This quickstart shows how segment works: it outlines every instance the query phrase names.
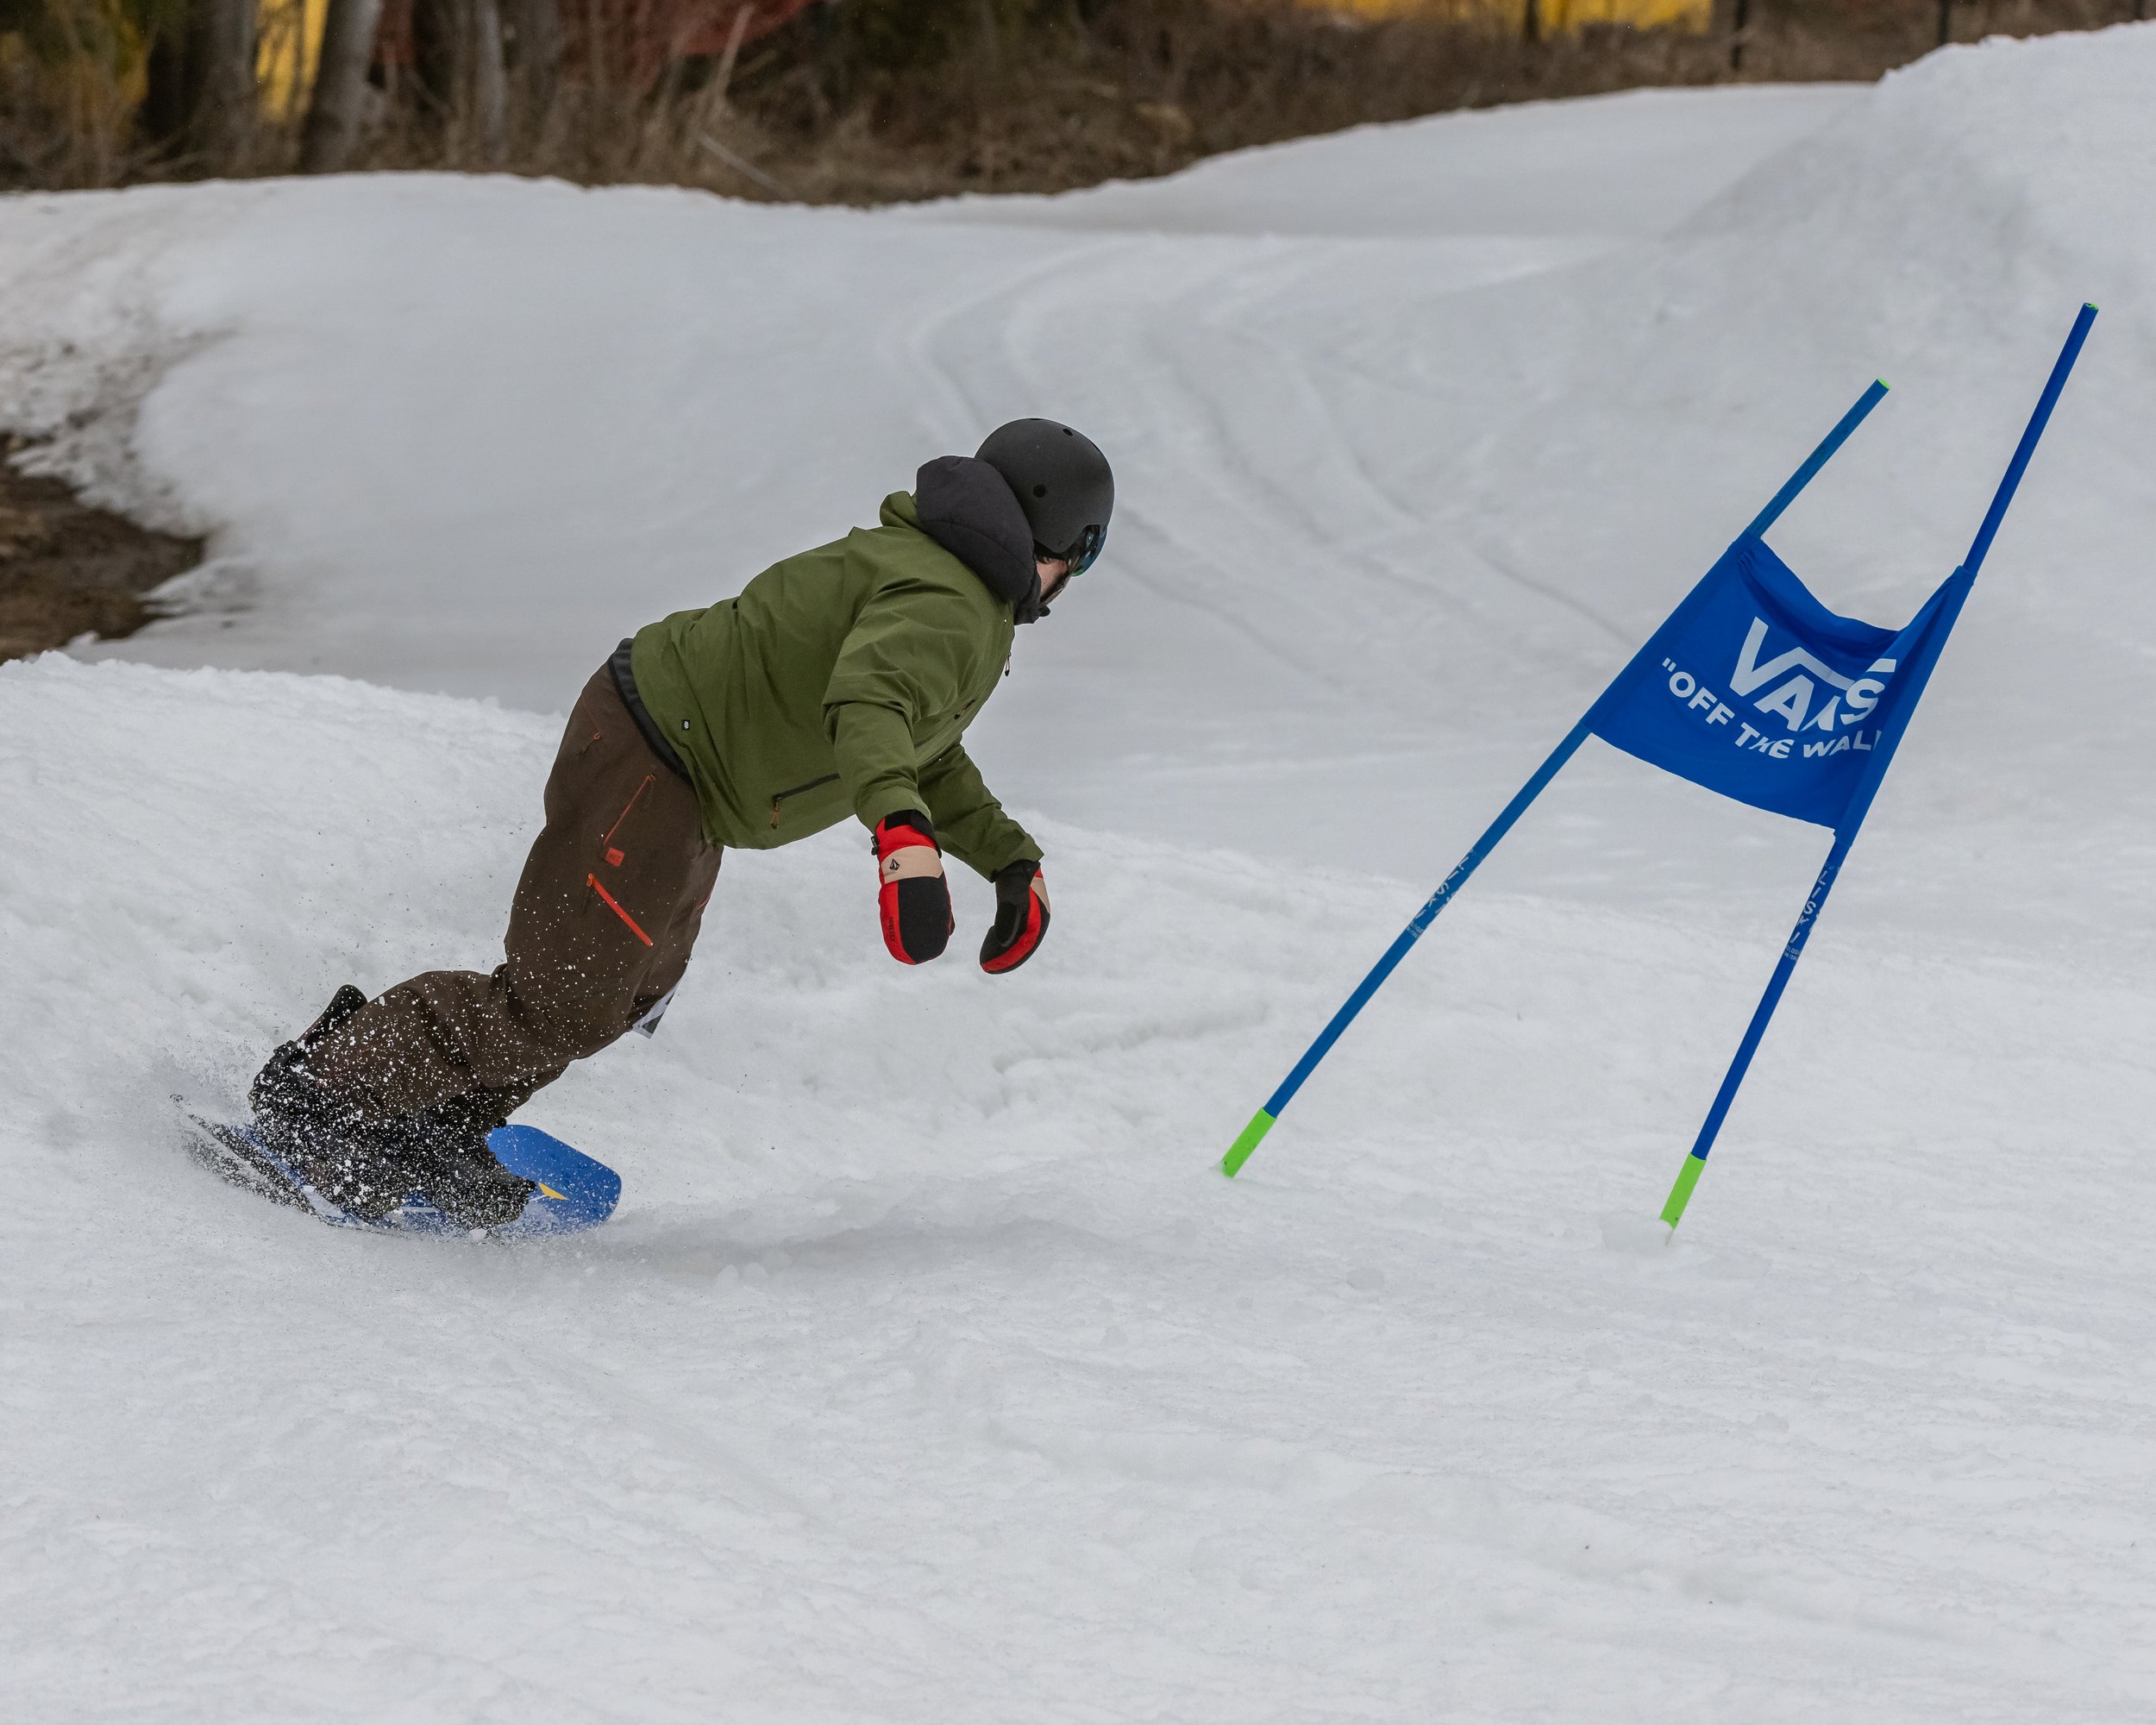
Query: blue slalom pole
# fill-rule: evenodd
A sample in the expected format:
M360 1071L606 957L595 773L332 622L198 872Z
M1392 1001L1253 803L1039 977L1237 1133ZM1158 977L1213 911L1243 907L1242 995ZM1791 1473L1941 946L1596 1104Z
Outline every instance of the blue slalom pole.
M1664 1208L1660 1218L1673 1229L1680 1220L1715 1138L1795 968L1811 929L1855 837L1854 830L1837 836L1697 1136Z
M1534 800L1539 795L1589 735L1588 721L1580 720L1415 914L1235 1141L1221 1162L1222 1171L1232 1178L1241 1168L1308 1076L1412 947Z
M1889 391L1889 386L1877 379L1746 529L1747 535L1763 536Z
M1275 1123L1278 1117L1342 1034L1437 917L1589 735L1597 712L1627 685L1643 662L1635 656L1568 734L1425 903L1335 1014L1264 1105L1253 1116L1221 1160L1222 1172L1233 1178ZM1757 535L1777 518L1887 392L1887 385L1876 380L1745 530Z
M2002 518L2015 494L2098 311L2094 304L2083 304L2068 337L1962 567L1972 582L1978 573Z
M1940 590L1940 608L1927 634L1926 650L1906 671L1904 685L1874 747L1872 757L1837 826L1832 846L1660 1215L1672 1229L1680 1222L1716 1137L1903 735L2085 340L2097 311L2092 304L2084 304L1972 543L1968 559Z

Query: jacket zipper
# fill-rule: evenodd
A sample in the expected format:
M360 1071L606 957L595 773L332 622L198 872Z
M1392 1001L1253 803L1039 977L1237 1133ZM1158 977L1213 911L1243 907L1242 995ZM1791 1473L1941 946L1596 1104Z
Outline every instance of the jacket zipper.
M775 794L772 798L770 825L773 830L779 829L781 819L781 805L785 800L834 781L840 776L837 773L832 773L807 782Z

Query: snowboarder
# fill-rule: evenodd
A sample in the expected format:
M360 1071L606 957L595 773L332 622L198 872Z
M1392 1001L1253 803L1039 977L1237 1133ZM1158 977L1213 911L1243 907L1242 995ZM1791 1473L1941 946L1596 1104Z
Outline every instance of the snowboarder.
M1100 554L1112 505L1112 474L1100 448L1070 427L1034 417L1002 425L970 457L941 456L919 468L914 491L886 498L876 525L776 563L723 603L667 617L625 640L577 698L544 791L545 821L515 890L501 964L489 974L443 971L418 975L371 1000L348 983L309 1029L273 1052L250 1092L258 1131L328 1200L354 1215L377 1220L416 1189L461 1225L495 1226L517 1217L533 1187L495 1161L486 1135L572 1063L659 1019L683 975L726 848L774 849L856 816L873 834L883 938L893 959L912 965L939 957L955 928L942 860L947 851L993 881L998 909L979 956L989 974L1008 973L1032 956L1050 924L1040 849L988 792L962 739L1007 668L1015 624L1030 624Z

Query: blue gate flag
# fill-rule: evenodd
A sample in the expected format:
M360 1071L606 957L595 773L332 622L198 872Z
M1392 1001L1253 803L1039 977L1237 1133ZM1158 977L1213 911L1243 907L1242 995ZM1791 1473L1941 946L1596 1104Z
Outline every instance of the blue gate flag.
M1682 1217L1712 1145L2027 467L2097 313L2082 306L1965 558L1904 629L1895 632L1835 614L1816 599L1761 538L1886 393L1884 383L1873 383L1545 759L1387 949L1221 1158L1222 1172L1234 1177L1349 1025L1486 858L1590 735L1687 780L1753 806L1833 829L1833 844L1661 1214L1673 1229Z
M1920 659L1936 652L1943 586L1900 633L1835 614L1824 606L1760 538L1748 532L1730 547L1589 712L1588 729L1621 750L1714 791L1764 810L1833 828L1842 819Z

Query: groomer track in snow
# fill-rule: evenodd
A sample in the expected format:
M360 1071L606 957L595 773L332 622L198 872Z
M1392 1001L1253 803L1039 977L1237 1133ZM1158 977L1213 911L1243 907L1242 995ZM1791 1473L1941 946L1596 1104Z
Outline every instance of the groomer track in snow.
M214 537L196 614L103 650L0 668L0 1139L5 1366L0 1373L0 1713L26 1718L1007 1722L1014 1719L2116 1721L2156 1709L2156 1301L2153 936L2156 479L2147 464L2156 28L1946 52L1871 91L1673 92L1445 119L1254 154L1155 186L881 214L743 208L675 192L407 178L166 189L0 204L0 323L9 411L100 498ZM862 891L858 833L730 861L696 963L661 1033L578 1068L531 1116L624 1173L616 1220L580 1240L473 1248L337 1233L218 1187L179 1153L167 1096L226 1095L338 984L489 960L566 703L625 628L720 594L1005 417L1039 410L1095 429L1125 477L1112 554L1028 640L981 754L1050 853L1056 938L1016 977L889 963ZM1777 543L1839 611L1903 618L1965 544L2074 304L2106 317L1721 1141L1731 1154L1670 1249L1654 1212L1818 856L1817 839L1590 745L1297 1101L1295 1147L1221 1182L1219 1147L1442 869L1868 377L1892 377L1865 459L1828 470ZM988 892L959 882L960 934L978 939Z

